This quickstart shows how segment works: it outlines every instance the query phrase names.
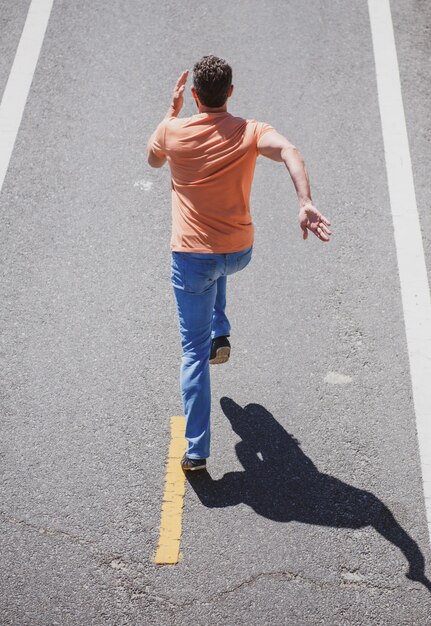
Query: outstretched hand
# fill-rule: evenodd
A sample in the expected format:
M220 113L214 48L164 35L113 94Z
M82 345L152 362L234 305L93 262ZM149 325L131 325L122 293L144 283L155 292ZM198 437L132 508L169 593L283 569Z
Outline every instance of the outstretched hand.
M187 81L189 70L184 70L180 76L175 86L173 91L172 96L170 107L167 116L170 117L177 117L180 112L182 108L184 99L183 94L185 89L185 85Z
M307 239L309 230L321 240L325 242L330 241L329 237L332 233L328 228L331 224L329 220L324 216L311 204L307 204L301 208L298 216L299 224L303 232L303 240Z

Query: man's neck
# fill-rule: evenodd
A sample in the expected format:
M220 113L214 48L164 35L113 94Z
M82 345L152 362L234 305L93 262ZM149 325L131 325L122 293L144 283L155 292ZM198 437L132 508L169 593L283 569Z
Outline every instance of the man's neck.
M199 113L210 113L227 112L227 106L225 105L221 107L207 107L199 105L198 107Z

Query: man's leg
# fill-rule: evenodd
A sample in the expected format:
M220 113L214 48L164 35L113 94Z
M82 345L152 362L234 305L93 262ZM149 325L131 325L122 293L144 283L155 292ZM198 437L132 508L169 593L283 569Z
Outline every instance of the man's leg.
M211 324L213 311L216 298L216 280L196 278L196 286L200 289L199 281L204 285L204 291L197 291L185 290L181 267L181 260L178 266L174 258L172 269L172 283L176 299L182 348L182 358L180 370L180 387L186 420L186 427L185 436L188 441L187 456L194 459L207 458L210 453L210 421L211 399L209 357L211 341ZM188 268L188 275L191 276L192 268ZM188 263L185 258L182 263Z
M216 295L216 285L214 282L210 289L200 294L191 293L180 289L174 288L179 318L182 348L183 352L180 369L180 387L186 420L185 436L188 441L187 456L191 458L207 458L210 453L210 427L211 393L209 359L211 340L211 318Z
M231 327L225 312L226 304L227 275L222 275L216 280L217 289L217 293L212 318L212 325L211 336L212 338L222 336L230 336Z

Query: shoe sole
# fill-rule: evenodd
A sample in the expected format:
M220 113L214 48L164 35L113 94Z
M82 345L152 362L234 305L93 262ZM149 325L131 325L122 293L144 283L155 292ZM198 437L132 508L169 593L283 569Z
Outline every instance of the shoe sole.
M225 346L217 349L216 354L216 356L211 359L210 359L209 363L212 364L221 364L226 362L229 360L231 348L229 346Z

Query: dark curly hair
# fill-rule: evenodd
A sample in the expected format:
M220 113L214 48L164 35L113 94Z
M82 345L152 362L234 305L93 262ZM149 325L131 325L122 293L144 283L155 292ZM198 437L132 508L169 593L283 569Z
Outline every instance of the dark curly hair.
M204 106L213 107L220 107L225 104L232 81L232 69L228 63L223 59L212 55L206 55L196 62L193 68L193 84L200 101Z

